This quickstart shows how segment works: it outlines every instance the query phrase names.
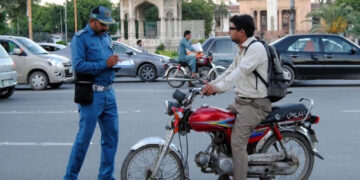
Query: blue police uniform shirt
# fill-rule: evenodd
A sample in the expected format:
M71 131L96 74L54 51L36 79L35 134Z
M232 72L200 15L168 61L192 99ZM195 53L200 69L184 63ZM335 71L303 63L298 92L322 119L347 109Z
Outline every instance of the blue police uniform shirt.
M101 35L97 35L91 28L89 23L85 28L76 33L71 42L71 51L73 67L76 73L83 73L90 74L94 75L95 79L94 84L102 86L109 86L113 81L115 77L115 73L113 68L108 68L106 62L109 57L113 55L112 45L112 41L110 36L106 33L102 33Z
M186 50L187 49L191 51L194 51L194 47L193 49L191 42L184 37L183 37L180 42L179 44L178 53L179 53L178 55L178 59L180 60L184 60L186 56L187 55Z

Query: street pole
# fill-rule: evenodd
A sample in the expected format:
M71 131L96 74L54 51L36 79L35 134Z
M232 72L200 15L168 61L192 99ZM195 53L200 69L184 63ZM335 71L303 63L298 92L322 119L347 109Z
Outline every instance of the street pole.
M63 30L62 17L61 8L60 10L60 27L61 33L61 37L63 37ZM63 40L63 39L62 38L62 40Z
M32 24L32 20L31 5L31 0L27 0L27 8L28 16L29 32L29 37L32 41L33 39Z
M76 0L74 0L74 10L75 24L75 34L77 31L77 11Z
M295 3L294 1L296 0L290 0L290 34L295 34Z
M65 0L65 14L64 12L65 16L64 20L65 26L65 38L66 46L68 42L67 39L67 21L68 23L67 16L67 0Z

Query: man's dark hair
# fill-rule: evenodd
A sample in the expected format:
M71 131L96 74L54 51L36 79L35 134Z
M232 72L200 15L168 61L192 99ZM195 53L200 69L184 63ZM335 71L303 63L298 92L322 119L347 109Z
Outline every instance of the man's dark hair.
M189 34L191 34L191 31L187 30L184 32L184 37Z
M139 45L142 41L143 40L137 40L136 44Z
M250 15L244 14L246 15L233 15L235 16L231 17L230 22L234 24L237 30L240 31L242 28L245 32L247 37L250 37L254 35L255 27L254 20Z

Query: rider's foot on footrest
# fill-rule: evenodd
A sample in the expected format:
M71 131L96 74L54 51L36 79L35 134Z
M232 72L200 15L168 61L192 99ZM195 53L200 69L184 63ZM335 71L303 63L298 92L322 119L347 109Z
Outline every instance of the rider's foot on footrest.
M230 175L224 174L222 176L221 174L218 178L218 180L231 180L229 176Z
M196 87L196 85L191 82L189 82L188 85L188 87Z

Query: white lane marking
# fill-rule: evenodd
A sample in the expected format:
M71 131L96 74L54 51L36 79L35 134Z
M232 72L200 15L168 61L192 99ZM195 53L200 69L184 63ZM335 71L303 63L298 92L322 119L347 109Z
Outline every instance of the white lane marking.
M74 143L66 142L39 142L41 143L37 142L0 142L0 146L72 146L73 144ZM90 141L90 145L93 145L92 141L91 143Z
M0 114L63 114L74 113L78 113L78 111L76 110L74 111L0 111ZM131 110L129 111L118 111L119 114L136 113L141 113L141 111L139 110Z
M343 110L340 112L347 113L360 113L360 110Z

